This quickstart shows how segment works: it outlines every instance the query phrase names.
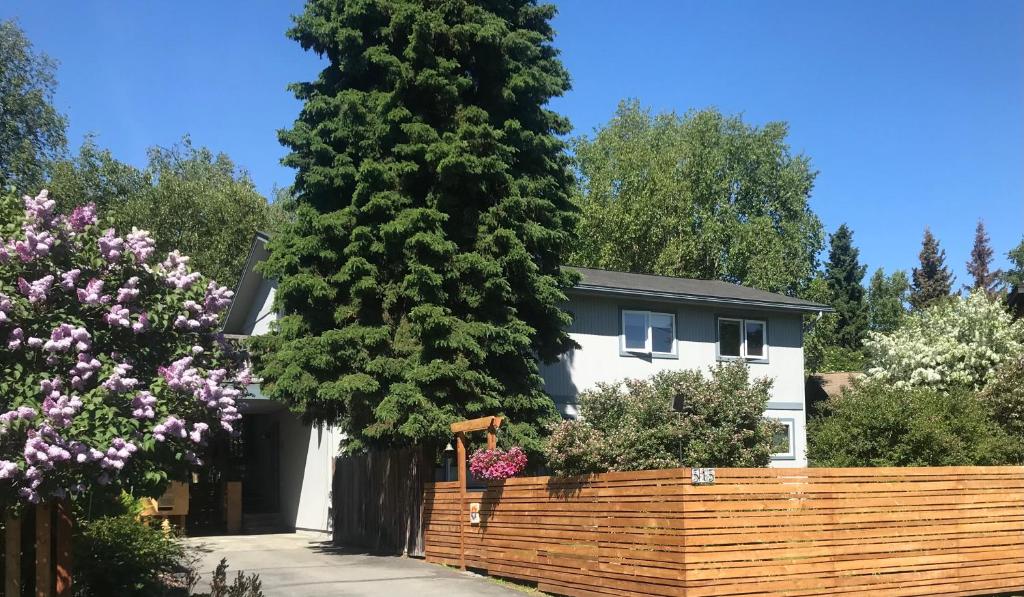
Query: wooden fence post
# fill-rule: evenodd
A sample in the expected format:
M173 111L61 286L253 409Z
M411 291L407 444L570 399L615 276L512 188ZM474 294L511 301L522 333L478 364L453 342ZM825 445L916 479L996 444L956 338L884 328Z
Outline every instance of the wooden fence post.
M466 450L464 433L459 431L456 435L457 449L457 458L459 489L459 530L460 552L460 568L466 571L465 550L465 532L464 528L465 508L465 500L467 492Z
M36 505L36 531L35 535L36 553L36 597L53 597L53 576L52 543L51 539L53 507L51 503L46 502Z
M72 537L74 522L70 503L66 500L61 500L57 504L56 549L56 597L72 597Z
M20 597L22 584L21 579L21 547L22 519L13 515L9 510L5 516L5 595L12 597Z

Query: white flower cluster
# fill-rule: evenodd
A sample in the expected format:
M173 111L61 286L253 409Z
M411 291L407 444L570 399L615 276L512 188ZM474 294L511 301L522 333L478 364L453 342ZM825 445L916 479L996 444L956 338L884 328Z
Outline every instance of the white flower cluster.
M900 328L888 334L871 333L865 343L869 358L868 376L902 388L925 386L943 390L958 386L979 389L985 385L991 372L1003 361L1024 351L1024 322L1014 322L1001 302L988 296L983 292L974 292L966 297L957 297L908 316Z

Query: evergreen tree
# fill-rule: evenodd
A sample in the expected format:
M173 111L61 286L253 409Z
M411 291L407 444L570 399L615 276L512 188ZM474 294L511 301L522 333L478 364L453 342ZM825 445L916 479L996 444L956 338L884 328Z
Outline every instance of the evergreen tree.
M1007 256L1012 266L1004 273L1002 277L1005 283L1010 286L1024 287L1024 238L1014 249L1008 251Z
M912 285L909 300L914 309L922 309L935 301L947 298L950 294L954 280L953 276L945 264L945 251L940 248L939 243L927 226L924 232L921 252L919 253L920 267L913 268L912 279Z
M271 242L264 273L278 278L277 306L284 314L273 333L253 343L264 392L304 412L308 420L339 422L349 435L347 449L414 444L442 445L450 438L449 423L464 418L505 414L501 440L539 452L543 427L557 418L552 400L543 392L537 359L552 361L573 345L565 330L570 317L558 308L575 277L559 268L576 220L570 196L573 180L561 135L569 133L569 122L544 106L569 88L569 79L552 45L554 8L531 0L367 1L310 0L288 35L330 61L316 80L292 86L303 107L294 126L280 135L290 152L283 163L296 168L294 219Z
M831 304L836 311L837 325L833 342L837 346L854 349L859 348L868 327L867 307L865 303L862 282L867 268L859 263L859 250L853 247L852 230L844 223L830 237L829 259L825 268L825 277L831 297Z
M883 269L879 267L870 279L867 296L867 301L869 316L869 327L872 331L887 333L896 329L906 314L906 309L905 305L910 286L909 279L904 271L899 270L887 277Z
M986 232L983 221L979 220L977 224L973 247L971 253L971 259L967 263L967 270L973 279L973 284L965 285L965 289L970 290L981 289L991 294L996 292L998 283L1002 275L1001 271L990 271L994 253L990 244L990 239Z

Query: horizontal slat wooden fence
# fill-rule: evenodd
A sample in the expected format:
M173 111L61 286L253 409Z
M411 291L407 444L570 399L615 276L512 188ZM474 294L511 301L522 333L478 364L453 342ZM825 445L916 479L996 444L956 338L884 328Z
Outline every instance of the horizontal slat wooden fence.
M952 468L785 469L718 469L716 482L709 486L692 486L690 469L601 474L582 478L530 477L490 483L486 491L460 495L459 483L426 483L424 508L426 560L481 569L492 574L536 582L542 591L566 595L648 595L699 597L725 595L869 595L873 597L924 595L983 595L1024 590L1024 467L956 467ZM471 526L468 513L470 502L480 502L481 523Z

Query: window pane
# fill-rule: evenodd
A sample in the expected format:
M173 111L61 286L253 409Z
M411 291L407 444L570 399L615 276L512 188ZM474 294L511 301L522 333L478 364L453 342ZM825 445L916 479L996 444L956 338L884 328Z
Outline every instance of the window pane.
M623 328L625 339L625 348L628 350L642 350L646 349L647 326L647 318L646 313L638 312L623 312Z
M673 321L673 316L668 314L650 313L650 321L652 340L652 351L660 353L673 353L674 338Z
M748 321L746 324L746 353L748 357L763 357L765 341L764 336L764 324L761 322L754 322Z
M775 454L788 454L791 452L790 437L791 426L789 422L783 422L781 427L774 435L772 441L772 452Z
M741 322L734 320L719 320L719 354L722 356L732 356L737 357L741 356L740 348L741 342Z

